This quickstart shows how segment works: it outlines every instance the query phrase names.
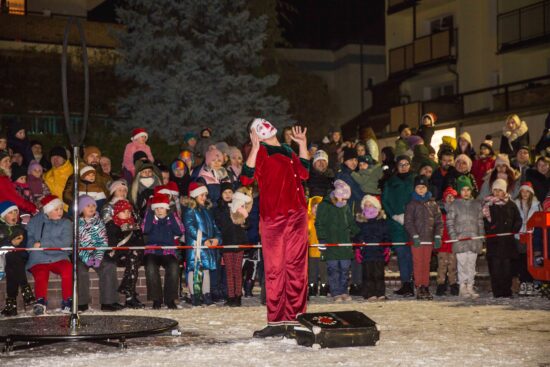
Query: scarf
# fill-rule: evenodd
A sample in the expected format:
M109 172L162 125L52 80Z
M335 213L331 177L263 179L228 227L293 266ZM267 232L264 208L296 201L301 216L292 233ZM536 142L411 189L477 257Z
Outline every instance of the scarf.
M491 221L490 207L493 205L505 205L508 201L510 197L507 193L504 199L500 199L492 195L488 196L484 199L484 203L482 208L482 212L483 216L487 219L488 222L492 222Z
M432 195L433 194L429 191L427 191L425 195L421 196L414 191L412 193L412 199L417 201L424 202L425 202L431 199Z

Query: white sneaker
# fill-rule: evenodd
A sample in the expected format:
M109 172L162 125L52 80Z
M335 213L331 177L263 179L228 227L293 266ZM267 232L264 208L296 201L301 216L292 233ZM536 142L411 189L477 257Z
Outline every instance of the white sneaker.
M466 284L460 284L459 292L459 296L463 298L470 298L470 295L468 291L467 286Z
M527 296L534 296L536 293L535 288L533 283L526 283L526 287L525 294ZM524 284L523 282L522 284ZM521 296L521 293L520 294Z
M519 296L526 296L527 294L527 283L521 281L519 291Z
M479 294L475 292L473 284L467 284L467 292L468 292L470 297L474 299L479 297Z

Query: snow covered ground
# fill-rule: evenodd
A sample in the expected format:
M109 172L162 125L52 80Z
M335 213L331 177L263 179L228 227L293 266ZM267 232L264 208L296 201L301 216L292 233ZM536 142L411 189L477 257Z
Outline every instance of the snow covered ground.
M357 310L363 312L379 324L381 331L381 341L377 347L366 347L316 350L296 345L295 341L281 338L264 340L251 339L252 331L264 326L265 311L256 298L244 300L245 308L213 307L155 311L151 310L125 311L126 314L170 317L179 320L182 335L137 339L129 342L127 350L121 351L117 349L85 343L75 344L67 343L47 346L0 356L0 366L60 367L65 366L100 367L141 366L316 366L523 366L550 367L550 301L541 299L494 300L487 295L477 300L460 301L455 297L446 297L430 302L419 302L415 300L393 300L377 303L367 303L358 297L351 303L334 304L328 299L312 299L308 311L315 312L322 311Z

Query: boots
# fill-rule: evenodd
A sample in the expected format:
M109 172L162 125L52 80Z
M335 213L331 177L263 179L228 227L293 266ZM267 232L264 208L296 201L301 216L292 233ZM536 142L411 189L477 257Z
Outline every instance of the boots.
M235 302L236 298L234 297L228 297L225 302L224 305L224 306L233 307L235 306Z
M328 284L322 283L321 284L319 290L319 296L322 297L327 297L329 292L329 289Z
M241 296L237 296L236 298L235 296L235 301L233 307L241 307L242 305Z
M253 337L256 338L265 338L270 337L281 336L285 335L287 329L285 325L269 325L264 328L260 330L258 330L253 333Z
M474 299L478 298L479 296L479 294L475 292L473 284L467 284L466 287L467 292L468 292L470 297Z
M399 290L395 291L394 290L394 294L399 295L405 297L413 297L414 295L414 290L413 286L411 282L404 282Z
M246 280L244 285L244 289L245 293L244 295L246 298L251 297L253 297L253 293L252 292L254 284L254 281L252 280Z
M308 297L313 297L317 296L318 288L316 283L309 283L308 288Z
M453 296L458 296L459 294L459 285L455 283L456 284L451 284L450 289L450 294Z
M35 303L36 300L33 292L32 289L29 284L25 285L21 287L21 292L24 302L24 306L29 306Z
M6 298L6 303L5 307L1 312L1 314L7 317L16 316L17 316L17 302L16 298L14 298L8 297L10 298Z
M209 306L214 305L214 303L212 299L212 297L210 293L205 293L203 296L203 301L204 305Z
M43 315L46 311L47 302L44 298L40 298L38 299L37 299L33 306L33 314L36 316Z
M417 290L417 300L432 300L433 298L433 297L430 293L429 288L425 286L419 286Z
M126 308L137 309L141 309L145 307L145 305L139 301L139 300L134 294L134 296L127 298L126 297L125 306Z
M351 284L349 290L349 295L352 296L360 296L361 294L361 286L356 284Z
M459 296L465 298L469 298L470 296L469 291L468 293L467 285L465 284L460 284L459 292Z
M436 292L436 296L445 296L447 288L445 284L438 284L437 287Z

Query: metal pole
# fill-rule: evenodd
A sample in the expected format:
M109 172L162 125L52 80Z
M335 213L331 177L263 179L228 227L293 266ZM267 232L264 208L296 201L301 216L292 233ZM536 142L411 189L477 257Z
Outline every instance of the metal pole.
M79 240L78 207L78 194L79 160L79 146L74 144L72 153L73 155L73 188L74 192L72 205L73 221L73 249L72 253L73 277L73 296L70 320L69 325L73 332L80 327L80 322L78 314L78 262Z

